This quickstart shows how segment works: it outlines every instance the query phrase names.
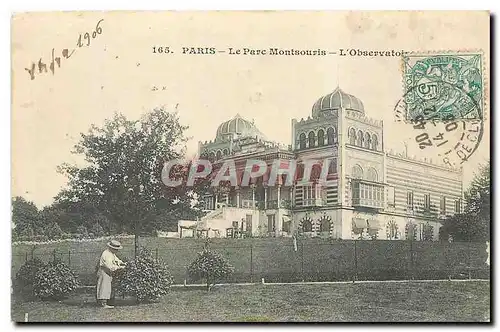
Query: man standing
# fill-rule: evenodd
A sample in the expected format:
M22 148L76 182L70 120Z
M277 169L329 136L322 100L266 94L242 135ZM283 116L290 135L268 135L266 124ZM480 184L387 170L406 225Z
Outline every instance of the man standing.
M113 272L126 266L126 264L117 257L116 254L118 250L122 249L122 245L117 240L113 240L107 243L108 248L102 252L98 266L97 275L98 280L97 283L97 300L100 305L104 308L114 308L114 306L110 305L109 300L111 299L112 287L112 278Z

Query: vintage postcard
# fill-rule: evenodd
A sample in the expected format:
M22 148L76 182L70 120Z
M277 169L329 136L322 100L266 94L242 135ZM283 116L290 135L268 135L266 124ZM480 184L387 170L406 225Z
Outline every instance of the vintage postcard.
M11 317L14 322L410 322L490 322L490 17L487 11L396 12L189 11L183 12L65 12L19 13L12 16L12 295Z

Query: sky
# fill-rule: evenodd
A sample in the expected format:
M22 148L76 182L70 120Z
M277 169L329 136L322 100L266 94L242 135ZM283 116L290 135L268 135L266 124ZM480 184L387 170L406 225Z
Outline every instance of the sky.
M409 155L436 160L440 159L436 151L420 150L415 142L415 133L410 126L396 122L394 110L403 93L403 73L400 57L318 56L257 56L229 55L229 48L267 49L271 48L323 50L336 53L341 49L399 51L426 53L479 51L484 54L483 80L486 85L486 105L483 137L474 154L463 164L465 184L469 183L479 165L489 159L490 139L489 135L488 102L489 18L487 13L444 12L434 13L313 12L193 13L116 12L108 13L60 13L21 14L12 19L12 196L20 195L35 202L39 207L52 203L53 198L66 183L66 179L56 171L58 164L78 162L78 158L70 153L82 133L87 131L92 124L100 125L115 112L120 112L132 119L137 119L148 110L159 107L178 112L182 123L190 126L186 134L192 137L187 152L195 154L199 142L214 139L217 127L238 113L244 118L255 121L256 126L271 140L291 145L291 119L308 118L314 101L338 87L364 101L366 116L384 121L384 141L387 150L404 151L406 142ZM32 80L28 69L41 58L49 70L52 48L56 57L61 57L60 68L56 63L54 74L35 72ZM227 52L212 54L182 54L183 48L212 48ZM154 52L159 47L170 47L170 54ZM72 55L67 59L62 56L64 48Z

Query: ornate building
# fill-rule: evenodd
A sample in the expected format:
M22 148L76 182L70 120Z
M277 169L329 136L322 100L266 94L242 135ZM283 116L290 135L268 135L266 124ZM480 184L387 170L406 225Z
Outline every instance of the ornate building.
M205 207L209 213L199 221L179 221L181 236L197 236L205 232L210 236L230 237L253 236L290 236L297 234L345 239L390 239L437 240L440 220L461 210L462 192L462 171L390 153L385 150L383 130L383 122L367 117L361 100L338 89L314 102L311 117L298 121L292 118L292 145L284 146L270 141L250 122L238 115L218 127L215 140L199 144L199 152L219 164L231 158L242 173L248 159L265 160L269 165L275 160L296 160L299 170L306 160L330 160L326 186L319 181L304 185L294 178L293 185L286 185L285 178L280 176L275 186L268 186L269 172L252 182L250 187L235 187L225 190L218 188L204 197Z

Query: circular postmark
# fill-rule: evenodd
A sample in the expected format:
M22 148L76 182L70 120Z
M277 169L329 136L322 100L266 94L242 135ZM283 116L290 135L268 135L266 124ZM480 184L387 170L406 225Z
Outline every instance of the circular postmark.
M431 157L437 157L450 167L458 167L469 159L477 149L482 138L484 127L482 116L482 110L475 96L455 85L444 81L434 81L431 85L427 81L408 88L402 99L398 101L395 107L396 121L407 123L414 131L411 142ZM411 99L416 96L424 96L418 101ZM446 107L442 107L444 101L446 102Z

